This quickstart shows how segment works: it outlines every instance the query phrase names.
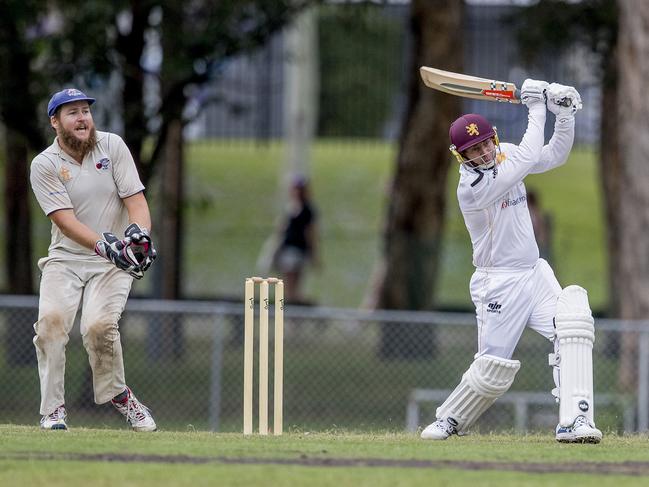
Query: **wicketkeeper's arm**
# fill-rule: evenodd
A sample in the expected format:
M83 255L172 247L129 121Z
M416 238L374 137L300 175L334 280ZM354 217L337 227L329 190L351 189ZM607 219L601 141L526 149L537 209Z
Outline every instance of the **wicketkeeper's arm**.
M142 271L146 271L151 265L156 258L157 254L150 236L151 224L151 220L150 213L144 193L140 192L123 199L123 201L127 209L130 223L125 230L125 235L132 243L131 248L132 252L138 263Z
M139 192L122 200L127 210L129 218L129 223L137 223L141 228L145 228L151 233L151 218L148 204L144 195L143 192Z
M102 238L100 235L88 227L77 219L72 209L60 209L48 215L52 222L61 230L64 235L81 245L89 249L94 250L96 242Z

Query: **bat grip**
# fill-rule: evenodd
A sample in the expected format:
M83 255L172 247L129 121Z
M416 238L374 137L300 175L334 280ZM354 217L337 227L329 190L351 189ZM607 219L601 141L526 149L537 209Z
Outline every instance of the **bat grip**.
M561 106L568 107L572 105L572 99L568 97L564 97L560 102L559 105ZM514 96L516 100L520 100L521 98L520 90L516 89L514 93Z

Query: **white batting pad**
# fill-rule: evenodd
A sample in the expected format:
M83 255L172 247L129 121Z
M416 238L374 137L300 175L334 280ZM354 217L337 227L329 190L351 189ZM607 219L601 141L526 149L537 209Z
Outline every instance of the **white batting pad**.
M565 288L559 295L555 320L558 345L560 376L560 425L565 426L571 426L578 415L585 415L593 424L594 420L592 351L594 340L594 322L589 305L586 289L573 285Z
M441 406L437 409L436 414L438 419L446 418L449 423L457 422L456 429L462 431L472 425L488 407L507 391L513 382L515 376L520 367L520 362L516 360L510 360L488 355L482 355L475 359L469 368L463 375L460 383Z

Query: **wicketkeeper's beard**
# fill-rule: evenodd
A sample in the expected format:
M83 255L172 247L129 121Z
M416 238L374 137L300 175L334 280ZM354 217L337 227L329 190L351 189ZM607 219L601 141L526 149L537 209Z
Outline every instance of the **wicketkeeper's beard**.
M78 154L84 157L93 150L96 144L96 131L94 125L90 130L89 137L85 140L81 140L71 131L61 128L58 134L64 145L76 154Z

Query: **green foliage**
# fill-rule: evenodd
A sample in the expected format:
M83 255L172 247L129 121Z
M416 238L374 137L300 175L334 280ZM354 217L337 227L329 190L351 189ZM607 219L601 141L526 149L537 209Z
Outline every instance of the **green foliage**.
M319 28L321 88L319 115L319 135L326 136L376 137L380 135L393 107L393 98L398 91L400 79L400 64L402 59L400 55L385 55L390 51L401 54L403 46L403 27L399 17L387 15L382 7L374 5L355 5L335 5L321 8Z
M517 27L518 45L522 59L532 60L542 51L549 47L553 49L564 49L578 44L588 46L591 51L600 54L602 64L606 63L616 43L618 14L616 0L586 0L577 2L566 0L541 0L528 7L519 9L509 18Z

